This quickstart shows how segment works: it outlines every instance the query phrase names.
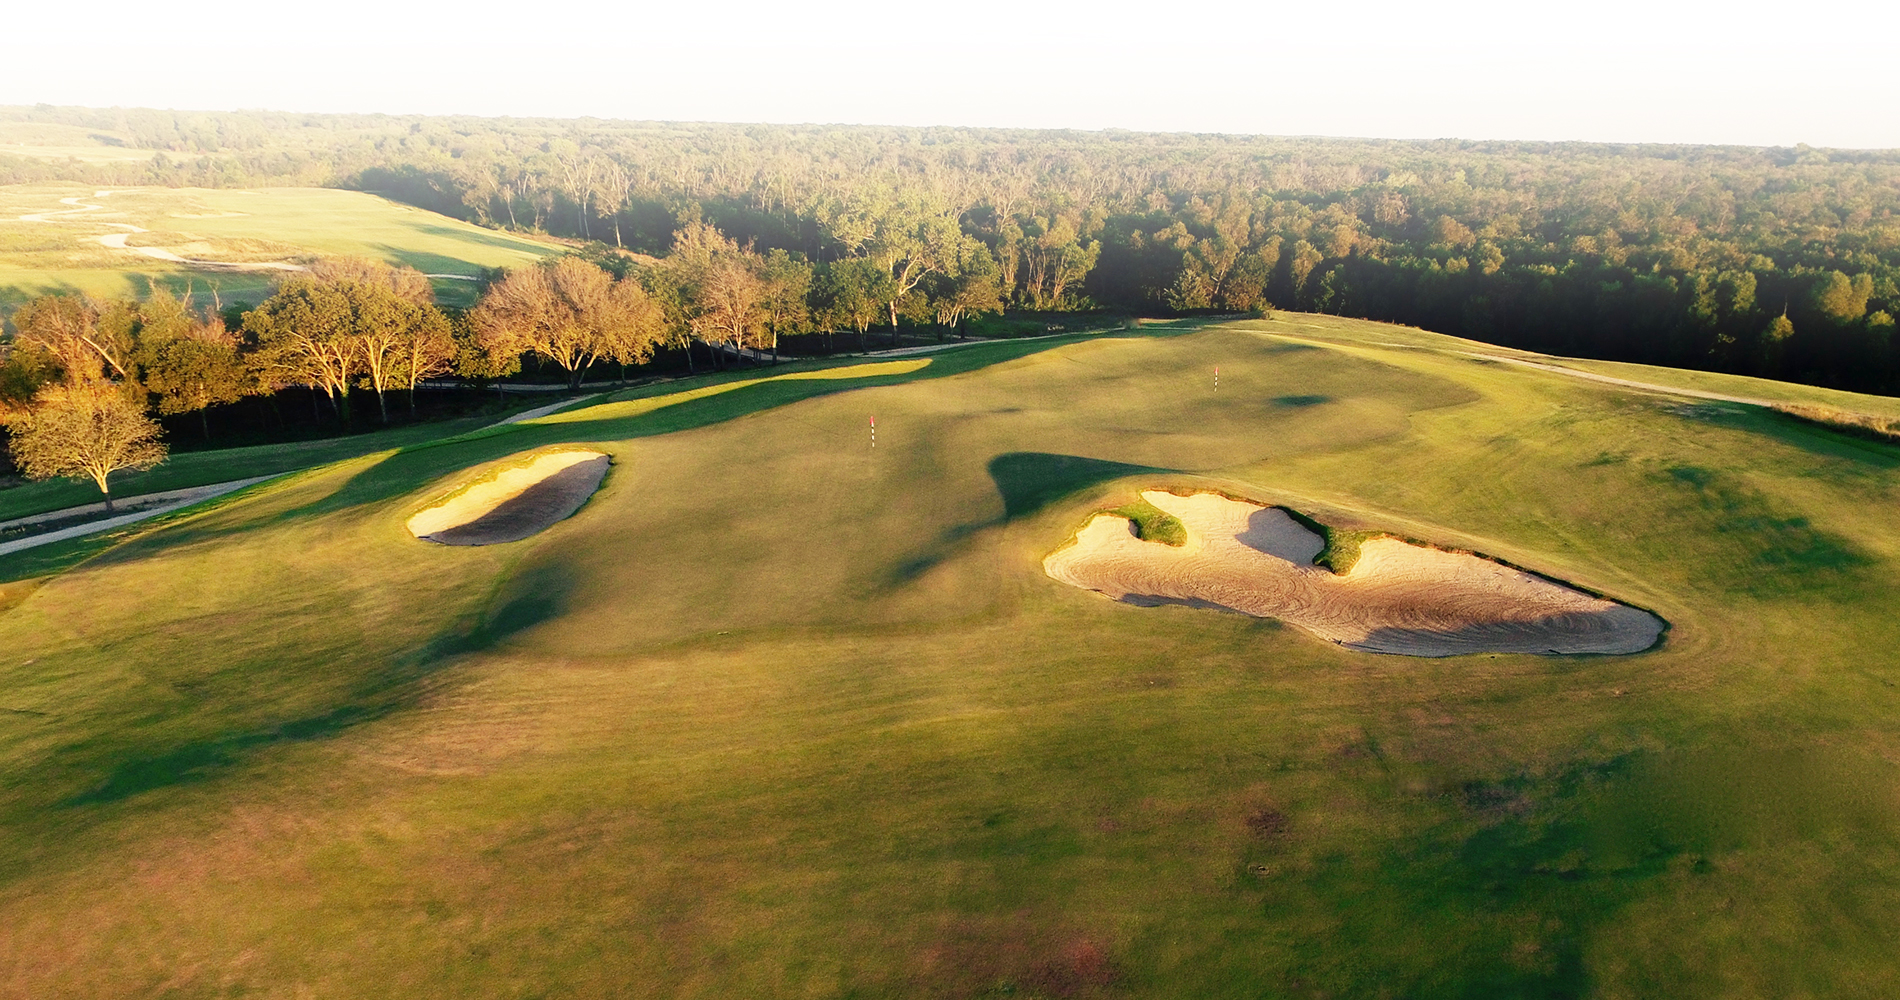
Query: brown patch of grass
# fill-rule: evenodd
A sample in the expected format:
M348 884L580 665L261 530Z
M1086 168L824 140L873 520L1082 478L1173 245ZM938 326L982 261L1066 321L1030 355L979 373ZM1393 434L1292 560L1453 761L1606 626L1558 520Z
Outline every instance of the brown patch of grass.
M1275 839L1286 833L1289 823L1288 817L1280 810L1267 806L1261 806L1249 814L1246 820L1247 829L1256 837L1264 840Z
M966 917L955 922L921 957L920 994L955 998L1012 995L1080 1000L1103 996L1119 977L1110 948L1099 937L1071 930L1052 929L1047 922L1024 912L1005 917L986 919Z
M1890 443L1900 444L1900 419L1883 417L1847 411L1825 406L1806 404L1778 404L1773 408L1776 412L1800 422L1819 426L1852 436Z

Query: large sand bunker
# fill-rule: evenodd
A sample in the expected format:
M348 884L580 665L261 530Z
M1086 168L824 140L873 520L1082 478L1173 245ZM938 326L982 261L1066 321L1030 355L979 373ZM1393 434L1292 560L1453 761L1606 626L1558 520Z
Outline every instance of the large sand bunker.
M1054 579L1131 603L1211 606L1284 621L1321 637L1358 650L1418 656L1444 656L1482 652L1634 654L1654 646L1665 625L1655 615L1472 555L1426 548L1388 537L1362 543L1359 559L1344 576L1312 563L1325 541L1281 510L1209 494L1186 496L1148 490L1142 498L1180 521L1187 531L1187 544L1177 547L1139 539L1127 518L1098 513L1068 545L1044 559L1045 572Z
M611 463L607 455L591 451L563 451L541 454L525 465L504 470L492 478L473 485L410 518L406 527L416 538L448 545L492 545L525 539L574 514L597 489Z

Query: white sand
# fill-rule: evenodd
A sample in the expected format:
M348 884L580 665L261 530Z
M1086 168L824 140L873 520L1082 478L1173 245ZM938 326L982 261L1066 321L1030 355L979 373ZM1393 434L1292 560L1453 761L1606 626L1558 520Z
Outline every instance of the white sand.
M1068 545L1044 559L1045 571L1054 579L1131 603L1211 606L1284 621L1330 641L1362 650L1420 656L1442 656L1481 652L1570 653L1634 653L1652 647L1664 624L1650 613L1591 595L1477 556L1427 548L1384 537L1364 543L1359 561L1343 577L1310 562L1323 549L1323 540L1280 510L1209 494L1186 496L1150 490L1142 498L1181 521L1188 533L1187 545L1176 547L1140 540L1126 518L1098 513Z
M597 489L611 463L607 455L591 451L560 451L541 454L524 466L506 469L489 479L477 483L410 517L406 528L419 539L450 545L486 545L517 541L531 536L574 514Z

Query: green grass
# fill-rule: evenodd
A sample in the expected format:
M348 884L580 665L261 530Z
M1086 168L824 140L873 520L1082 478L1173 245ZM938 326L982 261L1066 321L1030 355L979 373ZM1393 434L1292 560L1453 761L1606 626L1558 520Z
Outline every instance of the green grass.
M1139 500L1105 512L1125 518L1134 524L1137 538L1177 547L1185 545L1187 538L1185 526L1176 518L1157 508L1145 500Z
M132 496L238 480L321 465L360 455L405 447L475 430L496 423L502 416L488 414L444 421L411 425L361 434L299 442L176 453L150 471L117 473L110 479L114 496ZM98 502L102 497L92 482L61 478L29 483L0 490L0 521ZM542 405L542 400L531 400L521 406Z
M1362 531L1322 526L1321 534L1325 544L1323 550L1314 558L1314 564L1326 567L1341 576L1349 573L1358 560L1362 543L1381 537L1386 537L1387 533L1378 531Z
M0 187L0 307L11 307L36 294L76 291L102 297L143 295L155 280L181 293L192 288L198 301L210 302L213 291L225 301L258 301L267 293L272 273L209 273L97 245L96 236L120 231L112 223L135 225L150 231L129 236L128 245L167 248L184 257L240 262L272 261L305 262L324 256L361 256L414 267L426 273L474 276L486 267L516 267L558 251L558 247L475 226L363 192L305 188L234 190L140 188L97 197L93 189L67 185ZM471 282L443 279L435 281L438 299L451 305L472 305L474 293ZM69 209L59 201L69 196L102 209L45 222L21 222L20 215Z
M0 996L378 996L1257 997L1880 997L1900 973L1887 918L1900 904L1900 666L1895 666L1900 450L1727 404L1693 404L1464 357L1465 343L1368 323L1283 313L1272 321L964 348L911 368L807 368L640 389L541 421L345 458L122 541L24 594L1 593L0 752ZM1084 517L1151 487L1226 490L1303 510L1318 521L1483 552L1655 610L1673 624L1662 648L1632 657L1403 659L1351 652L1270 622L1196 608L1126 606L1046 579L1039 563ZM415 543L401 524L429 495L481 464L562 442L596 446L616 459L603 488L577 516L519 545L460 549Z

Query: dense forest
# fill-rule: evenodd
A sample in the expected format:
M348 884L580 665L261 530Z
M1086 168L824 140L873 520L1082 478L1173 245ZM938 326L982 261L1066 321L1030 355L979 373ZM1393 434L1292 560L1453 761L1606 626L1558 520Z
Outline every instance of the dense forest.
M775 250L821 270L814 280L871 282L883 308L848 325L943 324L989 304L1042 311L1109 309L1158 313L1239 312L1266 306L1395 321L1495 343L1576 355L1756 374L1869 391L1900 390L1893 317L1900 300L1900 152L1447 141L1426 142L976 129L686 124L601 121L98 110L46 107L0 109L0 119L75 125L153 153L149 161L95 164L0 155L0 181L193 186L330 185L370 190L484 225L541 232L662 258L701 223L761 259Z

